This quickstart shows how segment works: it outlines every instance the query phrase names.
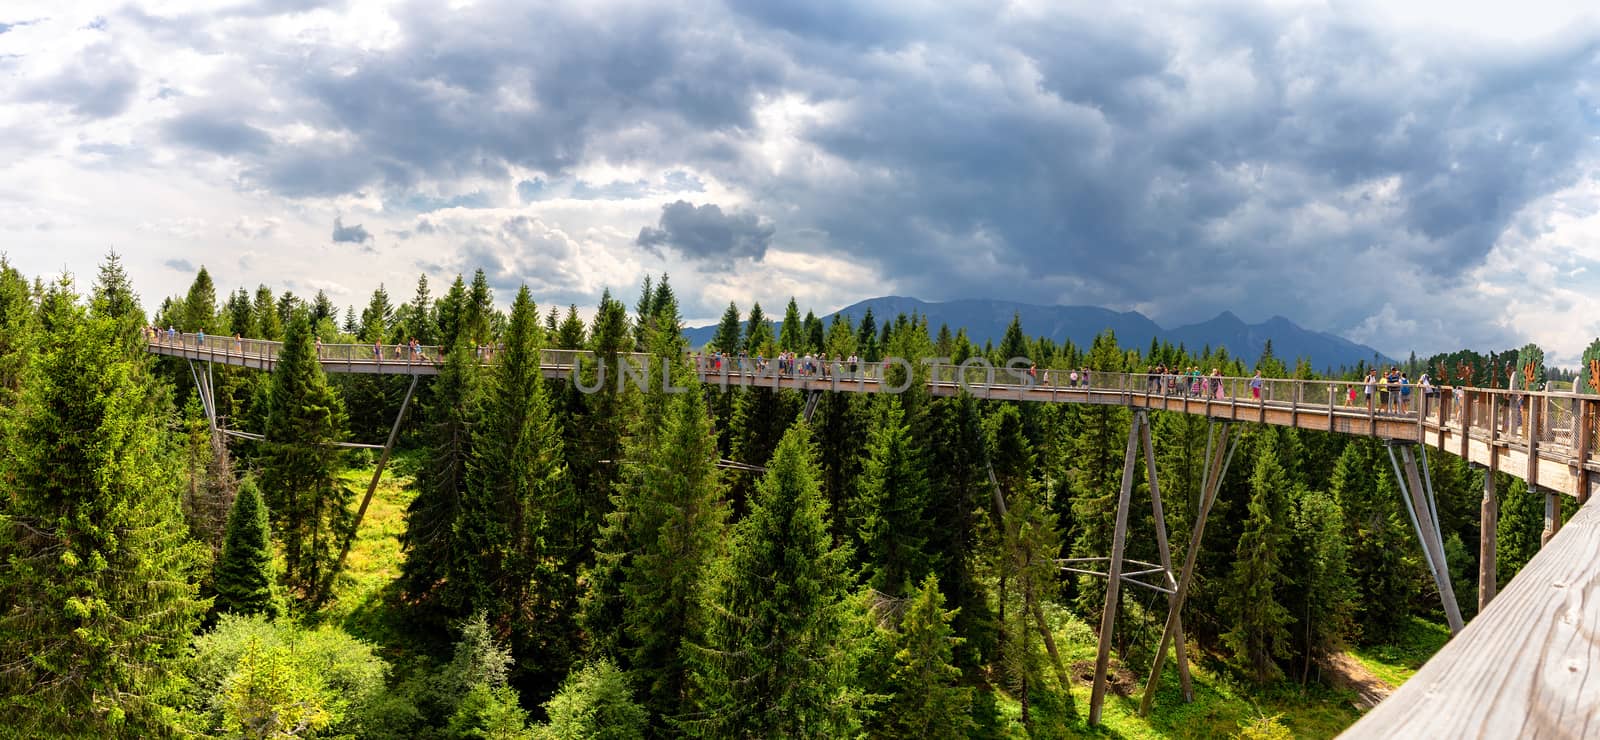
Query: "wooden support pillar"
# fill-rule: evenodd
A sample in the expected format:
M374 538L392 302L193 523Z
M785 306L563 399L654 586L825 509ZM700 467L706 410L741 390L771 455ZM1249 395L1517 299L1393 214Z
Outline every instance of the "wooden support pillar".
M1479 570L1478 613L1482 613L1497 593L1497 535L1498 503L1496 493L1495 470L1491 467L1485 467L1480 523L1480 549Z
M1170 600L1168 618L1141 701L1140 714L1147 715L1150 709L1168 644L1175 638L1182 644L1181 613L1187 591L1193 580L1194 572L1206 521L1238 444L1230 444L1231 423L1223 422L1214 426L1216 432L1214 436L1208 434L1208 446L1199 504L1185 556L1185 562ZM1185 699L1192 702L1192 693L1185 691Z
M1192 701L1193 692L1181 615L1173 613L1173 605L1176 600L1176 581L1174 577L1163 504L1158 483L1157 466L1149 420L1141 426L1141 435L1145 461L1160 563L1164 571L1165 585L1173 591L1169 595L1169 618L1176 617L1175 650L1181 688L1186 701ZM1158 658L1152 675L1160 669L1161 657L1164 657L1165 645L1161 645L1163 655Z
M1107 684L1106 679L1118 600L1130 498L1137 458L1140 426L1146 422L1146 411L1140 410L1133 413L1126 450L1125 463L1118 500L1108 571L1108 581L1100 631L1095 673L1092 685L1088 725L1098 725Z
M1561 529L1562 523L1560 493L1552 490L1544 491L1545 499L1545 507L1544 524L1541 536L1541 548L1548 543L1553 536Z
M414 373L401 406L379 458L374 473L353 521L350 531L346 537L334 566L319 589L316 604L321 605L331 593L334 582L341 571L344 562L352 545L391 454L420 376Z

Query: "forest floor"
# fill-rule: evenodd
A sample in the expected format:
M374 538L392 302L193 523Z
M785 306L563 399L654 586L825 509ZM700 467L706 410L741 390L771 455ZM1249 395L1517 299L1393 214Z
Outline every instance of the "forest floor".
M1332 686L1349 689L1355 692L1358 698L1357 705L1362 710L1370 709L1386 698L1394 690L1394 686L1384 681L1358 659L1345 651L1332 656L1323 663L1324 675Z
M1450 637L1447 626L1413 617L1401 630L1397 638L1388 644L1352 648L1348 653L1380 680L1392 687L1396 687L1408 680L1425 661L1438 651Z
M1333 738L1354 722L1368 705L1367 697L1399 685L1442 645L1449 633L1442 627L1416 618L1393 645L1353 649L1336 663L1322 668L1322 677L1335 687L1313 681L1306 687L1287 681L1261 690L1242 681L1212 656L1193 657L1194 702L1182 701L1175 667L1169 659L1149 717L1139 717L1138 710L1143 688L1143 664L1130 671L1113 658L1114 681L1105 701L1101 726L1091 729L1085 724L1096 648L1095 630L1062 607L1054 607L1048 613L1066 666L1073 679L1072 698L1079 717L1055 724L1054 734L1036 724L1035 737L1208 738L1235 736L1243 726L1264 717L1274 717L1297 738ZM386 610L402 558L399 536L404 530L404 513L415 493L407 489L416 461L403 455L391 462L376 491L329 602L310 621L337 623L351 634L384 647L394 647L398 638L389 632ZM998 687L993 696L1006 737L1028 737L1021 721L1021 703ZM354 507L371 480L371 465L346 470L343 481L355 492ZM1050 707L1034 707L1035 717L1051 714Z

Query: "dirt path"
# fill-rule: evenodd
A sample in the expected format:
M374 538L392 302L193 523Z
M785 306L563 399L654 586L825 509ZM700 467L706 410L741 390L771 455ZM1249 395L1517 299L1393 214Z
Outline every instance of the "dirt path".
M1334 686L1353 689L1358 696L1356 707L1364 711L1371 708L1388 696L1395 688L1380 679L1356 659L1347 653L1341 652L1324 659L1322 668L1327 672L1326 676Z

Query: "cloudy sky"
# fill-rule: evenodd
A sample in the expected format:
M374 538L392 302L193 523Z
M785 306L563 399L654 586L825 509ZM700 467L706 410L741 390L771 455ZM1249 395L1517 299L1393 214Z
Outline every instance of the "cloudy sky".
M729 301L780 306L790 294L821 312L884 293L939 299L986 297L1138 310L1171 327L1230 309L1251 322L1278 314L1397 354L1537 341L1567 364L1600 332L1600 19L1590 3L1237 0L1136 4L982 0L586 2L295 0L64 4L58 0L8 0L0 5L0 250L28 274L88 273L110 247L122 251L148 305L182 291L202 263L225 290L262 283L359 305L379 282L405 299L422 271L439 280L484 267L504 300L524 281L542 303L591 305L606 286L630 300L645 273L669 272L690 320L713 320Z

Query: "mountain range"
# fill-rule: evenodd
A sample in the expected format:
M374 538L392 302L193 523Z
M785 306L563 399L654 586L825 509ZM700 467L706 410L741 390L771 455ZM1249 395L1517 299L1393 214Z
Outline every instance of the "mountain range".
M1209 320L1167 329L1137 311L1119 312L1092 306L1047 306L988 299L970 299L931 303L911 297L887 296L860 301L822 318L829 324L837 314L859 321L869 308L880 325L901 313L926 315L931 332L942 324L954 331L964 328L973 343L999 342L1014 315L1019 317L1025 334L1031 337L1046 336L1055 341L1070 340L1081 348L1087 348L1098 333L1111 328L1122 347L1145 349L1153 339L1179 344L1196 353L1205 347L1226 347L1229 354L1253 363L1270 339L1275 355L1292 367L1297 358L1306 357L1319 372L1363 362L1394 363L1375 349L1329 333L1306 329L1279 315L1257 324L1248 324L1228 310ZM717 330L714 325L684 329L684 334L692 346L699 347L709 342Z

